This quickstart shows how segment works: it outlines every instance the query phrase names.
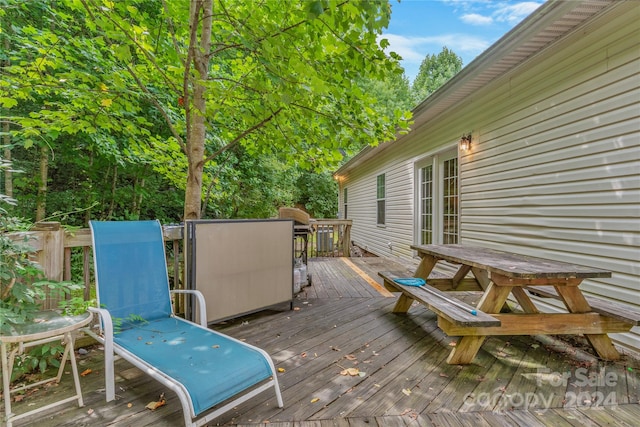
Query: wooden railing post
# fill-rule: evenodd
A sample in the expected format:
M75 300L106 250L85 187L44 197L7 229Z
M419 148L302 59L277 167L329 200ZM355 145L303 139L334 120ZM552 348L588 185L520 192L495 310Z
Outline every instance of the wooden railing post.
M41 267L47 279L55 281L63 281L64 257L64 231L59 222L38 222L33 226L33 231L39 231L39 237L42 249L37 254L37 261ZM43 303L43 308L48 309L57 308L59 300L59 298L52 298L48 297Z
M347 222L344 226L343 244L344 246L344 256L346 257L350 257L350 251L351 241L350 234L351 224Z

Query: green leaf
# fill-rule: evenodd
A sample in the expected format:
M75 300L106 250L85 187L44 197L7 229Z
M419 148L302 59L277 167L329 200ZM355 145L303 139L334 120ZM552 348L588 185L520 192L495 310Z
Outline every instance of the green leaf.
M18 101L16 99L12 98L4 97L0 97L0 106L1 106L8 109L18 105Z
M314 0L309 3L308 10L309 14L312 18L316 18L323 14L324 12L322 1L318 0Z

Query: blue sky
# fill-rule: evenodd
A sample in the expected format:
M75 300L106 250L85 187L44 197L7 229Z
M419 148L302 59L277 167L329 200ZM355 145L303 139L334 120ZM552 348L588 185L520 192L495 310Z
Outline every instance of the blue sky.
M464 67L545 2L541 0L401 0L390 0L392 11L390 24L382 37L388 39L391 45L388 50L394 51L403 57L402 65L409 80L413 80L418 71L420 64L427 54L438 54L445 46L462 58Z

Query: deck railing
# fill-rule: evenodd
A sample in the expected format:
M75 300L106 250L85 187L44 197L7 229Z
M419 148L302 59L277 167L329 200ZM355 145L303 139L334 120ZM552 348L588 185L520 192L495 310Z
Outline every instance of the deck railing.
M350 235L352 220L326 219L316 219L311 221L311 226L314 232L309 240L309 253L311 257L350 257L350 247L351 239Z
M92 275L93 269L91 249L92 245L91 234L88 228L72 230L66 230L57 222L41 222L36 224L31 231L10 233L7 235L15 241L23 242L31 247L35 254L35 259L41 267L47 279L57 281L71 281L84 283L84 299L89 300L92 296ZM163 226L164 237L169 246L168 255L168 264L170 275L176 289L182 288L182 277L181 270L182 256L183 226ZM81 251L82 257L82 279L72 276L72 257L74 251ZM45 309L57 308L59 300L53 298L49 298L42 303Z
M23 241L34 250L36 260L42 268L45 276L50 280L82 282L84 286L84 299L92 299L93 273L91 232L88 228L71 230L65 230L59 222L40 222L35 225L31 231L9 233L9 237L17 241ZM350 220L321 219L313 221L307 237L307 257L331 257L350 256ZM167 243L167 261L170 280L174 289L184 289L183 225L164 225L163 230L164 238ZM72 258L76 251L80 251L82 259L82 279L72 274ZM43 302L44 309L57 308L59 301L52 297ZM176 301L176 312L181 313L183 301Z

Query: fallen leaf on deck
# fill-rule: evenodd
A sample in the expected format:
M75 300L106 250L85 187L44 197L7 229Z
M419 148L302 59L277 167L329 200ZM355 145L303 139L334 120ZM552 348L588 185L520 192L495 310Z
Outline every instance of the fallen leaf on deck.
M84 377L85 376L93 372L92 371L91 369L87 369L85 370L81 373L80 372L80 376Z
M440 373L439 376L442 377L448 378L448 375L444 373Z
M418 416L418 413L413 409L407 408L399 415L404 416L406 415L415 420Z
M314 403L315 403L319 401L321 399L317 398L314 398L309 402Z
M411 395L411 390L407 389L402 389L402 393L408 396Z
M360 372L358 368L349 368L340 372L341 375L345 376L349 375L350 376L356 376L360 375Z
M159 397L159 401L153 401L149 403L144 407L151 410L154 410L166 404L166 401L164 397L164 393L162 393Z
M285 372L285 368L281 368L281 367L277 369L279 371L277 372L283 373Z
M306 352L302 352L304 353L300 353L302 354L300 355L302 358L306 358L307 357L307 353Z
M352 355L354 354L350 354L345 356L345 359L352 361L357 360L356 356Z
M453 347L456 346L456 342L450 342L448 345Z
M87 412L88 415L92 415L94 412L94 410L92 409L88 409Z
M497 353L497 356L500 357L506 357L509 355L506 353L501 351Z
M294 307L293 310L296 311L300 311L300 307Z
M160 400L162 401L153 401L149 403L144 407L151 410L154 410L166 404L166 401L164 400Z

